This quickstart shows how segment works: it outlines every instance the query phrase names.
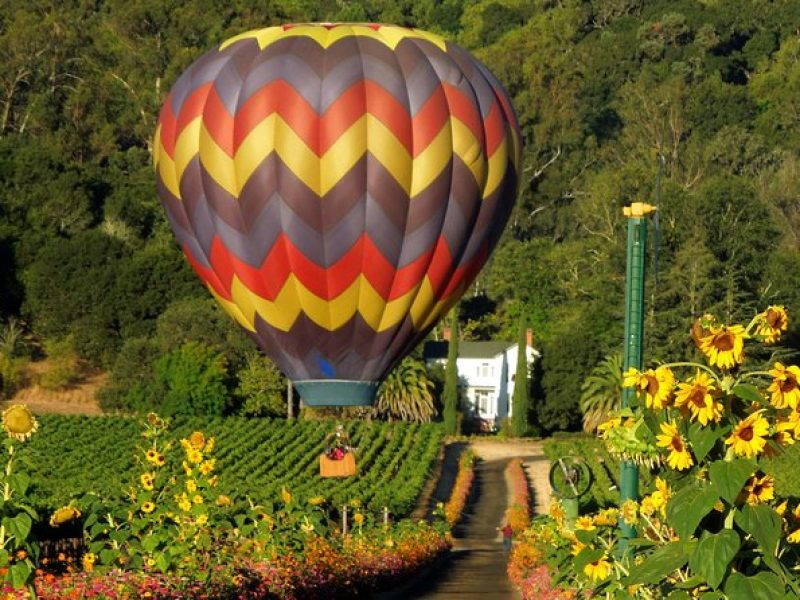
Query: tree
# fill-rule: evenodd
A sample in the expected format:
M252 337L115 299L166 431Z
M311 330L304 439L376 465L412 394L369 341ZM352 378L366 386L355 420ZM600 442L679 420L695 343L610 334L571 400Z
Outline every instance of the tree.
M155 364L155 381L149 391L152 395L150 401L158 413L165 415L223 416L228 405L228 372L225 358L211 348L195 342L189 342L178 349L159 358Z
M235 374L239 382L235 392L241 399L242 403L238 410L243 416L258 417L284 417L286 410L286 402L284 393L286 389L286 379L270 359L259 353L251 353L247 359L246 365Z
M445 432L449 435L457 435L459 431L458 406L459 405L458 372L457 363L459 334L458 327L457 308L452 308L450 316L450 339L448 345L448 356L445 375L445 386L443 394L444 398L444 416Z
M404 359L399 365L392 370L381 384L377 393L376 413L391 420L398 419L403 421L420 422L430 422L432 417L436 415L432 391L434 384L428 377L423 363L410 357Z
M529 394L528 383L527 337L527 330L525 318L520 318L517 361L515 376L515 382L512 400L512 431L514 436L521 437L528 433Z

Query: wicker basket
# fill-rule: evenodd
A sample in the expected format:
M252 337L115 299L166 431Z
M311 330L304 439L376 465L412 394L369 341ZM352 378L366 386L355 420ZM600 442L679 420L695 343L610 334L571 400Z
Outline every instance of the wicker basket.
M342 460L333 460L329 458L324 454L320 455L320 477L347 477L356 475L357 470L354 456L352 452L347 452Z

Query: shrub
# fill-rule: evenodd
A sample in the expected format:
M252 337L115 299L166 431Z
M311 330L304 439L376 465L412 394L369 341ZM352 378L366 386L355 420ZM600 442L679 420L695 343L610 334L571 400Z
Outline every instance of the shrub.
M78 382L81 378L79 359L75 349L72 335L68 337L56 340L49 340L44 343L44 349L50 361L50 368L40 376L38 382L41 387L51 390L59 390L64 389Z
M160 413L169 416L178 414L220 416L225 413L229 396L227 384L228 380L227 363L223 355L208 346L195 342L189 342L178 349L159 358L154 365L155 379L150 389L152 396L150 401L158 406Z
M260 354L251 354L248 358L246 366L236 373L239 382L235 393L243 400L238 412L245 416L262 417L281 417L286 415L286 399L284 395L286 388L286 379L270 359Z

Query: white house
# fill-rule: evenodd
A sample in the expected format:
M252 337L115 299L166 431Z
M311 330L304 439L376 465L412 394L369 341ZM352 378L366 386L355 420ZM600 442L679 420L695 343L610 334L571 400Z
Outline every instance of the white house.
M482 421L495 429L503 419L512 415L511 399L513 395L518 351L517 342L495 341L460 341L457 362L459 381L463 391L464 411L467 416ZM445 341L430 341L424 345L424 357L427 363L438 363L446 364L449 344L449 329L444 330ZM526 353L529 369L540 354L533 347L533 330L528 329Z

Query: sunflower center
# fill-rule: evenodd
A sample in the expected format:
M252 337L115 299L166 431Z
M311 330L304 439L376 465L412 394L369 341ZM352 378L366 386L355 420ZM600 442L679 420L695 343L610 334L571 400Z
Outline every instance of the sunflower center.
M754 436L753 427L749 425L742 429L739 433L739 437L744 441L748 442L752 440Z
M676 452L680 453L683 452L684 448L683 442L679 436L673 436L671 443L672 449Z
M763 491L763 485L759 483L760 484L755 484L753 488L753 494L757 496L761 495Z
M713 340L713 344L718 350L723 352L732 350L734 346L734 336L727 331L723 331L716 335Z
M781 317L779 313L770 309L767 312L765 319L768 325L772 328L778 328L781 321Z
M705 407L705 389L701 387L694 387L689 396L688 401L699 408Z
M647 375L647 385L646 390L649 395L653 396L658 393L659 387L659 383L656 377L651 375Z
M780 389L782 393L788 393L796 389L797 389L797 379L791 374L787 373L785 379L780 383Z

